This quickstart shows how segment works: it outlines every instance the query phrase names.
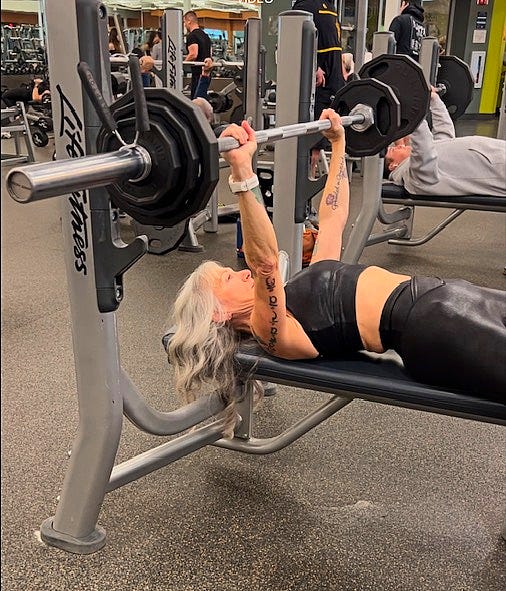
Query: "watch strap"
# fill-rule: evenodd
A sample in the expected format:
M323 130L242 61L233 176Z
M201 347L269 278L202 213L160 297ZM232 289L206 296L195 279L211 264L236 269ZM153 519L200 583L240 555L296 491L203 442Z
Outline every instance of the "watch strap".
M228 180L230 189L232 193L245 192L259 186L259 181L257 175L254 175L248 179L241 181L233 181L231 174Z

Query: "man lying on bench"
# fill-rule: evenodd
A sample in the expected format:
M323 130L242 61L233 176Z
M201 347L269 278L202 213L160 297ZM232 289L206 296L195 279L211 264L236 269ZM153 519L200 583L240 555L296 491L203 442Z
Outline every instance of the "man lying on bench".
M230 187L238 195L246 260L251 270L236 271L213 262L204 262L187 279L173 305L176 329L168 348L169 359L175 368L177 389L187 403L207 384L218 390L227 402L225 436L231 436L237 419L234 396L236 379L234 359L242 334L253 335L268 354L287 360L324 358L335 359L347 353L365 350L380 353L392 348L400 355L407 370L413 378L426 383L465 389L476 396L503 401L506 391L506 292L478 287L467 281L395 274L378 267L339 262L343 232L348 217L349 185L346 173L344 130L336 113L328 108L320 117L331 121L332 127L325 134L332 144L330 167L319 210L319 233L310 265L292 277L284 288L279 266L278 246L273 227L266 212L252 167L252 158L257 148L253 131L247 123L229 126L221 136L233 136L242 146L223 155L231 166Z
M445 105L433 89L431 96L430 108L433 127L431 132L425 119L410 136L410 143L391 146L387 151L384 162L385 167L384 176L395 184L404 187L411 195L450 196L477 195L506 196L506 141L500 139L478 136L455 137L455 129Z

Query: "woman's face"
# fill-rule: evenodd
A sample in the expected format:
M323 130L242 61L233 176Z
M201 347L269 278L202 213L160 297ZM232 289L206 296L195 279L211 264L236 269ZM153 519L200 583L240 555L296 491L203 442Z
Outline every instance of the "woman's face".
M212 271L213 275L213 287L216 296L228 313L235 314L250 310L253 304L254 296L254 280L249 270L235 271L229 267L220 267Z

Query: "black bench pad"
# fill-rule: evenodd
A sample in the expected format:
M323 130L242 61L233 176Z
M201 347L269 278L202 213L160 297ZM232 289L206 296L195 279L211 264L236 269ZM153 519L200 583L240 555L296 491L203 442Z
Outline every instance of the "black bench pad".
M382 185L382 198L385 203L397 203L402 200L403 204L412 205L424 205L429 206L444 203L446 207L464 208L465 206L495 211L501 210L506 211L506 195L502 197L481 195L451 196L413 195L409 193L402 187L393 183L389 182Z
M243 371L248 372L254 368L253 374L257 379L319 391L334 393L341 393L366 400L500 424L506 425L506 404L480 398L462 391L452 391L435 387L415 381L407 375L397 355L388 353L381 356L372 355L365 352L337 360L327 360L321 359L298 361L287 361L272 357L265 353L252 338L242 345L236 357Z

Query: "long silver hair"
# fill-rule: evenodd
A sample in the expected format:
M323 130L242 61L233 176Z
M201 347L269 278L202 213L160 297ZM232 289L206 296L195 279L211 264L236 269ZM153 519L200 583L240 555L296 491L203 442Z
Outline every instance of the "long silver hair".
M201 264L187 279L180 290L173 306L173 314L176 331L170 342L168 349L168 357L175 370L175 388L184 403L189 403L206 394L209 386L218 391L226 405L220 417L224 418L223 437L231 438L239 418L236 408L237 378L237 370L235 355L243 336L234 328L229 320L219 320L225 317L223 307L213 291L213 271L222 267L214 261L208 261ZM261 383L255 380L254 389L255 402L259 401L264 393Z

